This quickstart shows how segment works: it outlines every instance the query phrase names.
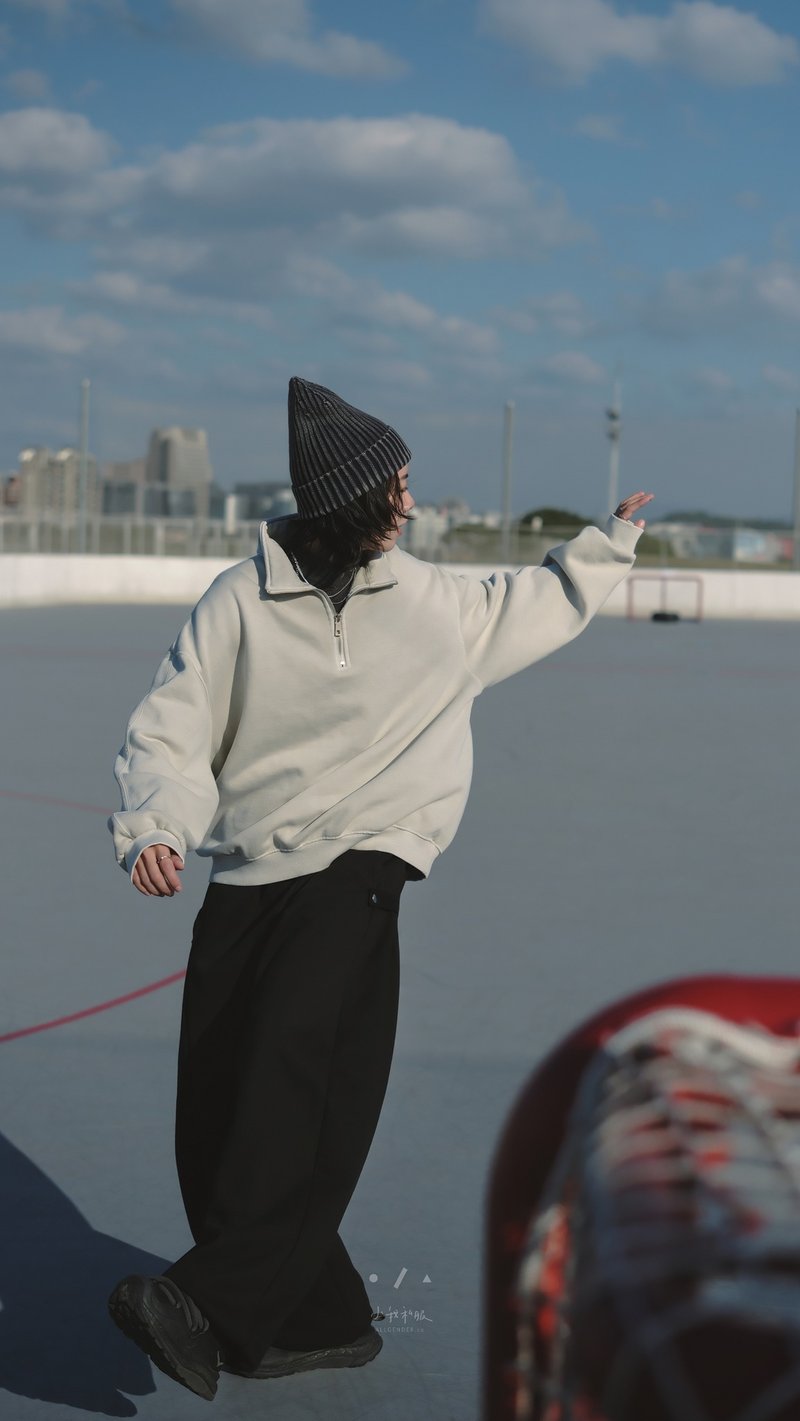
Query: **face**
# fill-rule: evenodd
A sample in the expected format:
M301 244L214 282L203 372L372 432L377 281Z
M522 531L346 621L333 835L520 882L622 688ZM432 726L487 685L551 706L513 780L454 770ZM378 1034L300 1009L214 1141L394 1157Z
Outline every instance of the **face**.
M402 493L402 505L404 514L408 514L415 505L415 501L408 487L408 464L399 471L398 476ZM386 552L395 546L407 519L403 517L396 526L395 530L384 539L380 546L382 551Z

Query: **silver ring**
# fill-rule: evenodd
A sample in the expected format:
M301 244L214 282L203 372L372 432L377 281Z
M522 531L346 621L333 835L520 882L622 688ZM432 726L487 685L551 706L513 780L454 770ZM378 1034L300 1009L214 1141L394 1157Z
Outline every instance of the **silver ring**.
M172 856L169 854L164 854L166 855L159 856L156 861L158 863L164 859Z

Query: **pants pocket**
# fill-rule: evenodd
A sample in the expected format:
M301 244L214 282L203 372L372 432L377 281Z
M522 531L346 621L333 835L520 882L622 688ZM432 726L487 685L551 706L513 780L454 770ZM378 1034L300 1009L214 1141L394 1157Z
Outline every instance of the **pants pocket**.
M400 901L400 891L376 888L368 892L369 903L373 908L397 915L399 911Z

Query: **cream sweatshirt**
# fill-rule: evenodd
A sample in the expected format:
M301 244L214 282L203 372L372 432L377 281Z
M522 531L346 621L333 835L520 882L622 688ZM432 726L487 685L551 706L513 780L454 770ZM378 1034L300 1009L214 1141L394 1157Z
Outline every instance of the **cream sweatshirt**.
M108 819L118 863L131 875L142 849L157 842L211 859L210 881L240 885L272 882L322 870L347 849L377 849L401 856L424 877L455 835L467 801L472 771L471 706L482 690L526 668L576 637L630 571L641 529L612 515L604 531L591 525L549 553L541 566L494 572L484 579L419 560L396 547L357 571L350 597L339 615L324 592L301 581L266 521L260 526L257 553L220 573L199 600L157 669L151 688L133 712L114 768L123 806Z

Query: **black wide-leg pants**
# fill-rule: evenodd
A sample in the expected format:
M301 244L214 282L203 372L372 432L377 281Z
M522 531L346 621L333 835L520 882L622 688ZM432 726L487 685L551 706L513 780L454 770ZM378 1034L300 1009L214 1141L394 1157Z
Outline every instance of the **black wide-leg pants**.
M184 990L178 1069L176 1156L180 1186L195 1246L165 1271L201 1307L231 1360L254 1368L270 1345L302 1349L351 1341L369 1327L373 1308L337 1230L365 1163L384 1100L395 1040L399 989L398 910L408 865L384 851L348 850L323 871L276 883L240 887L211 883L195 922Z

